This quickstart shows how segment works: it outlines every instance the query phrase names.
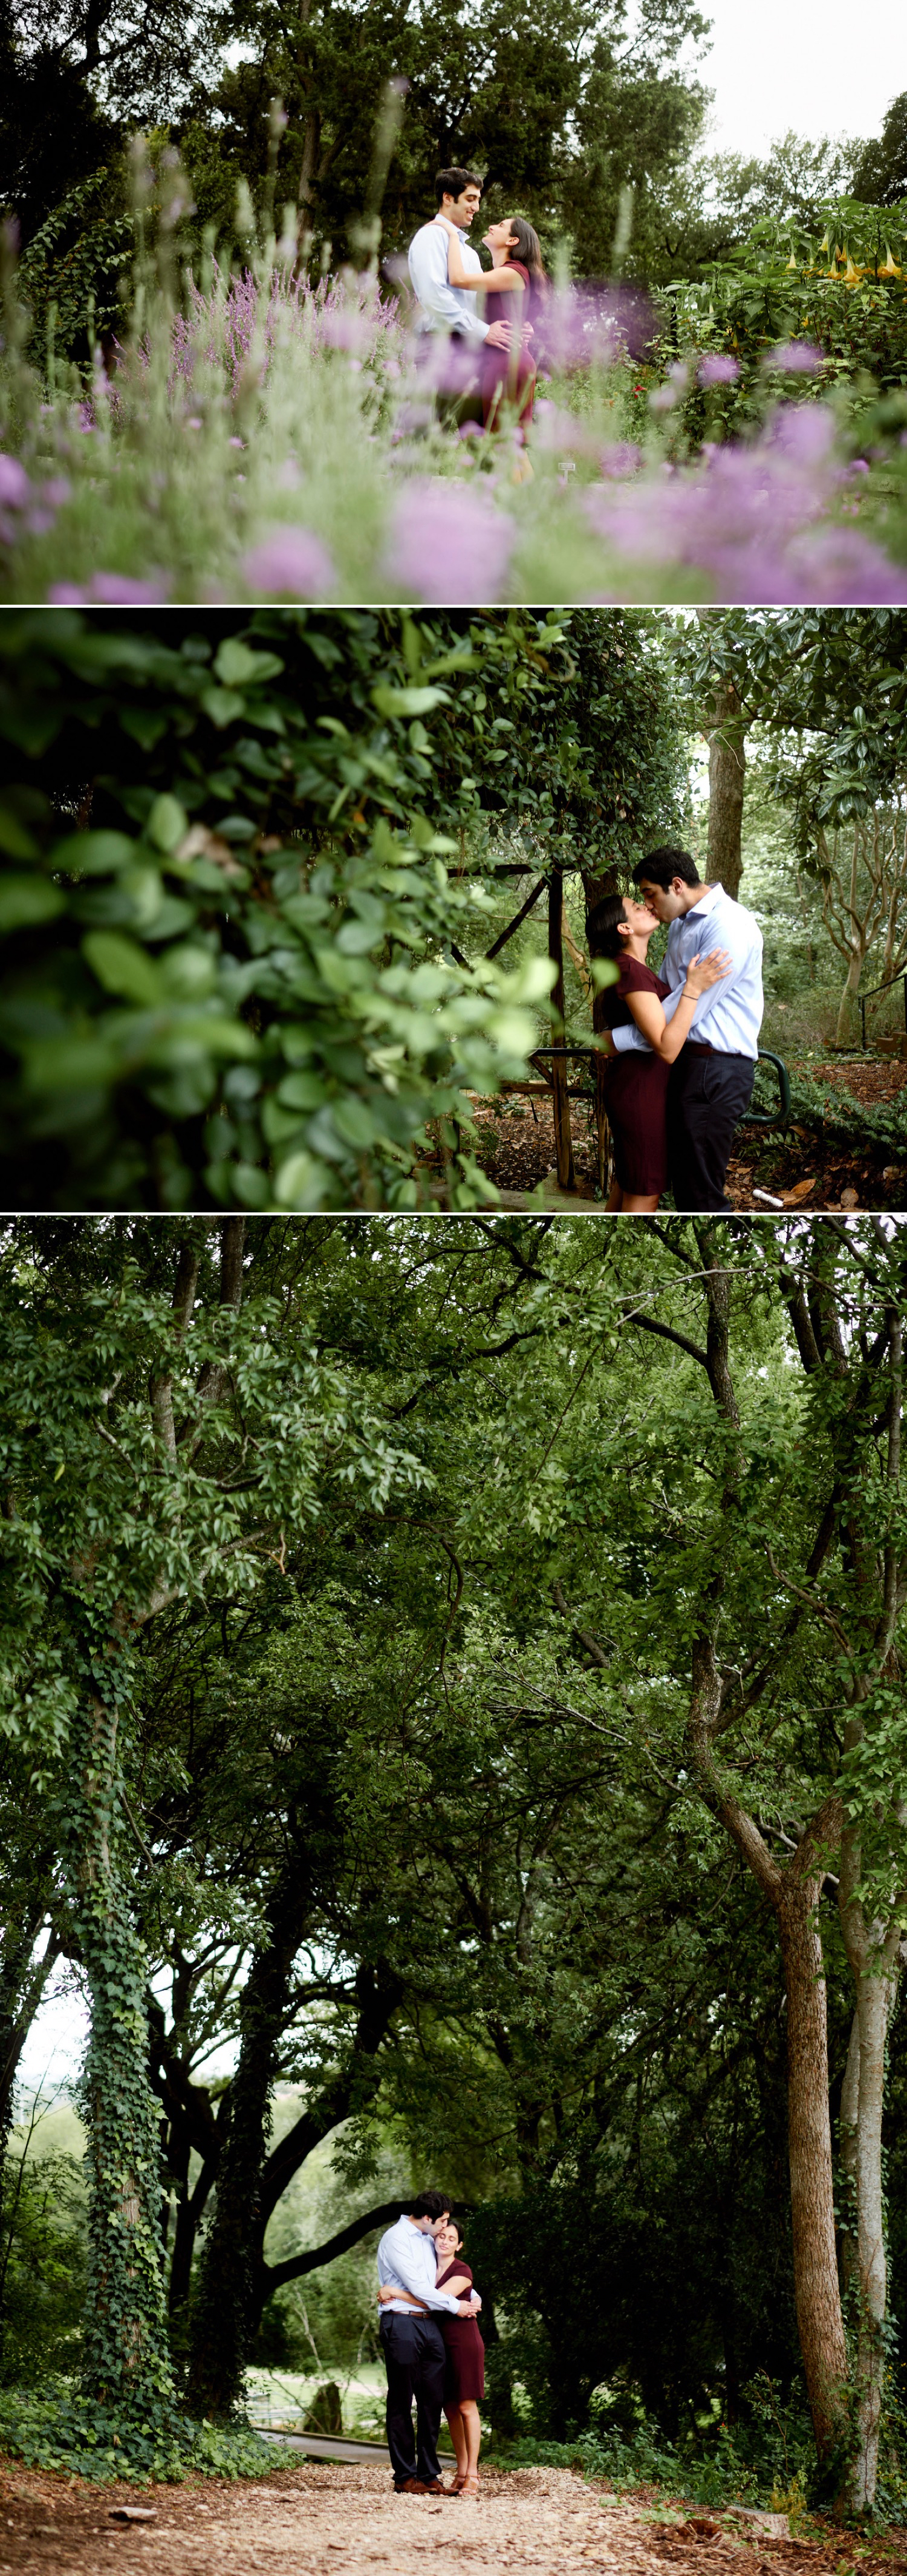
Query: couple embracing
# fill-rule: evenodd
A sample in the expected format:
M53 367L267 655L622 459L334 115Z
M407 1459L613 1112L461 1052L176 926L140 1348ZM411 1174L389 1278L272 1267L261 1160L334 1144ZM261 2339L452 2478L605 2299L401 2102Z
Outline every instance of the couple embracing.
M380 2331L388 2385L386 2425L396 2493L472 2497L478 2494L479 2404L484 2394L484 2349L476 2318L482 2304L462 2255L462 2240L444 2193L429 2189L416 2196L410 2209L381 2238L377 2254ZM436 2446L443 2404L456 2456L456 2475L448 2487L441 2480ZM417 2412L416 2440L412 2420L413 2397Z
M437 213L416 232L409 250L409 272L417 302L416 339L422 355L428 357L446 337L445 381L459 397L455 417L465 420L470 401L486 432L499 429L505 404L515 411L520 438L531 420L537 367L530 350L547 284L535 229L518 215L490 223L482 237L494 264L486 271L467 237L480 209L483 181L474 173L459 166L439 171L436 180Z
M763 1006L761 969L762 937L754 915L726 894L720 883L702 884L691 854L667 845L652 852L633 870L638 896L608 895L591 907L587 919L591 954L616 960L619 979L601 994L604 1104L612 1134L616 1177L608 1208L640 1213L654 1211L669 1184L677 1212L731 1211L724 1184L735 1128L750 1103L755 1074ZM646 964L649 941L663 923L671 926L660 975Z

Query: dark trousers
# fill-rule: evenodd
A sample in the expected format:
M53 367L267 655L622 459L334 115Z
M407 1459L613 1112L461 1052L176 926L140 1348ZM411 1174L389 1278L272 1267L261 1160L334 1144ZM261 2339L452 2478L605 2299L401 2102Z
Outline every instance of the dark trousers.
M732 1210L725 1189L727 1167L735 1129L752 1096L756 1065L750 1058L719 1053L697 1054L684 1046L672 1070L667 1096L668 1180L678 1213Z
M440 2328L433 2318L401 2313L382 2320L380 2331L388 2383L386 2426L395 2484L398 2488L414 2475L429 2485L440 2479L437 2444L442 2409L445 2349ZM412 2402L415 2395L417 2414L417 2445L413 2437Z

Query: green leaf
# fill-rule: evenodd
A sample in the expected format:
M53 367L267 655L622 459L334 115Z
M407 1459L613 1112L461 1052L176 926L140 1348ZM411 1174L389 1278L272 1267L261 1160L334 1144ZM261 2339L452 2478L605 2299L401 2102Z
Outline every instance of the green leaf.
M188 819L183 807L175 797L166 792L157 797L152 807L147 826L147 835L157 848L169 855L173 853L185 837L188 829Z
M381 684L372 690L372 701L379 714L389 717L410 718L424 715L440 704L449 702L450 692L438 687L424 687L397 688L387 684Z
M0 848L13 858L30 859L38 856L37 846L18 816L6 804L0 803Z
M66 898L60 889L38 874L31 876L11 872L0 877L0 932L7 933L52 919L66 908Z
M243 714L245 710L245 701L239 694L223 688L211 687L202 692L201 704L204 712L217 729L223 729Z
M274 654L256 652L238 638L227 638L220 646L213 666L217 678L227 689L242 688L249 684L262 684L280 675L285 667L283 661Z
M119 832L103 830L76 834L55 845L50 854L50 865L53 870L73 875L102 875L114 873L127 865L132 865L136 858L136 843L128 836Z
M90 968L105 991L140 1006L154 1006L161 998L161 981L157 967L137 943L117 932L97 931L88 934L82 942L82 951Z

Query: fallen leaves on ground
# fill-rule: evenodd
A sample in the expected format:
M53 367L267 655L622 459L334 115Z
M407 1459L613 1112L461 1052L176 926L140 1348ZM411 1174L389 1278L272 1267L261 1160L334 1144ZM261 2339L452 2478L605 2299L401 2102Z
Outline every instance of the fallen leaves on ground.
M135 2501L135 2489L89 2487L8 2465L0 2477L0 2567L21 2576L88 2576L115 2566L129 2576L150 2568L169 2576L273 2576L365 2576L376 2564L399 2576L422 2576L429 2558L440 2576L459 2576L465 2563L498 2576L523 2568L553 2576L656 2576L668 2565L676 2576L693 2576L705 2556L727 2576L784 2576L784 2569L807 2558L820 2576L907 2576L907 2531L870 2539L827 2525L811 2525L805 2536L781 2542L735 2531L731 2519L669 2503L644 2488L620 2499L560 2467L483 2472L477 2501L395 2496L387 2469L379 2463L285 2465L277 2458L273 2485L190 2479L183 2486L152 2488L142 2499L155 2518L145 2525L113 2520L118 2507Z

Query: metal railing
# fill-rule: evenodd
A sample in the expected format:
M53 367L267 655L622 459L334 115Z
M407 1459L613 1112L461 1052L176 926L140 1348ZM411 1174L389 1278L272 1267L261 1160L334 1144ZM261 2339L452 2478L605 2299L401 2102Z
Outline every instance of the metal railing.
M883 992L893 989L899 982L903 984L904 996L905 1029L907 1029L907 973L902 973L891 978L874 988L869 988L867 993L857 995L861 1017L861 1044L863 1052L867 1049L866 1026L866 1002Z
M791 1112L791 1091L789 1074L783 1059L772 1051L761 1048L758 1052L758 1064L768 1063L774 1067L778 1084L778 1111L766 1111L754 1108L747 1111L740 1123L768 1127L787 1127Z
M759 1049L758 1064L769 1064L774 1068L778 1089L778 1106L774 1110L752 1109L746 1112L740 1123L783 1128L789 1123L791 1112L791 1090L789 1073L784 1060L772 1050ZM537 1065L549 1088L549 1080L545 1073L545 1060L580 1060L594 1067L601 1050L586 1046L562 1047L544 1047L533 1050L530 1061ZM568 1097L593 1097L584 1085L568 1083Z

